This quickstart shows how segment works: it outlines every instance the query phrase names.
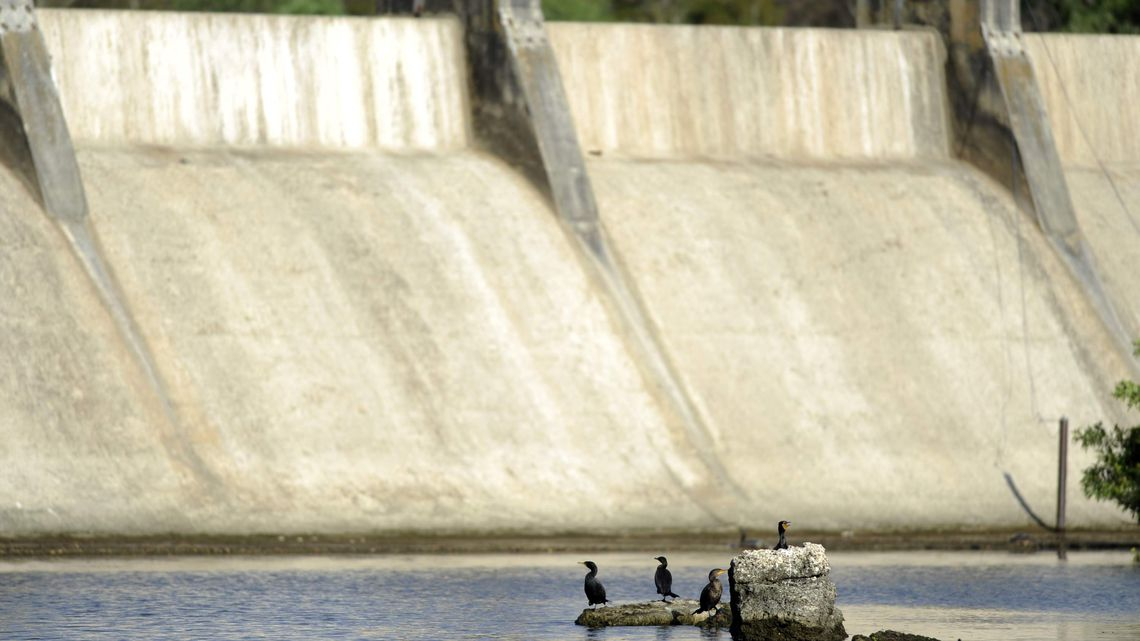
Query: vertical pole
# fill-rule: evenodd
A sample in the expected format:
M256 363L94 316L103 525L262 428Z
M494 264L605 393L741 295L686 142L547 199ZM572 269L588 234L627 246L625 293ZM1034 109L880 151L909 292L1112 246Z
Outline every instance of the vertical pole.
M895 30L900 30L902 25L903 0L895 0L893 4L893 26Z
M1067 476L1067 458L1069 427L1067 417L1061 417L1060 422L1060 428L1057 506L1056 527L1059 536L1057 553L1059 559L1063 560L1067 559L1067 547L1065 536L1066 488Z

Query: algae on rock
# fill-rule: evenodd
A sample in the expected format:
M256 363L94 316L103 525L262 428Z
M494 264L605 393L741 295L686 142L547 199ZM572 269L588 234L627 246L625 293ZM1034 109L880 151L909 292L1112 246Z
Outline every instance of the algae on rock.
M668 603L657 601L645 603L629 603L584 610L575 621L576 624L590 627L629 626L697 625L704 627L728 627L731 623L731 611L728 603L722 602L711 616L707 613L696 615L691 614L700 606L696 600L678 599Z
M842 614L835 606L836 588L829 575L830 567L823 546L806 542L802 547L793 547L783 550L746 550L732 560L729 576L734 638L750 641L777 639L791 641L840 641L846 637Z

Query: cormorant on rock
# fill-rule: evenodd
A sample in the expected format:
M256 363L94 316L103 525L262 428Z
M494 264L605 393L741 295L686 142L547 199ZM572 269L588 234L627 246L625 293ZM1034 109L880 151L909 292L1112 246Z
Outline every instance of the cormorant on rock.
M660 564L657 568L655 574L655 582L657 593L662 595L662 601L667 603L666 597L678 598L680 596L671 592L672 578L671 572L667 568L667 559L663 555L655 558Z
M605 604L609 602L606 598L606 594L604 586L596 577L598 570L597 566L593 561L578 562L586 566L589 570L584 579L584 590L588 600L588 605L593 606L597 604Z
M703 589L700 596L700 607L692 613L695 615L704 612L710 611L715 609L721 600L723 589L718 577L728 571L721 569L714 569L709 572L709 582Z
M791 525L790 521L781 520L778 524L779 541L774 547L775 550L788 549L788 545L785 538L786 527Z

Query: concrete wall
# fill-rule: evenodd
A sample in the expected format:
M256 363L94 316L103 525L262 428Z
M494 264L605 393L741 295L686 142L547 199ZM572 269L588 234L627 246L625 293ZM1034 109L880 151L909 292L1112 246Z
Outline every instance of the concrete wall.
M948 155L948 124L941 68L945 58L939 40L925 33L885 34L835 30L585 25L555 23L547 27L558 56L583 148L646 157L733 157L770 156L833 159L939 158Z
M948 157L939 47L928 35L557 25L550 30L585 148L602 152L588 166L609 232L713 437L699 444L676 432L544 199L516 170L472 146L458 25L450 19L407 21L44 11L41 17L88 191L93 226L172 398L173 416L166 416L65 243L16 177L0 171L0 310L0 490L0 533L87 531L113 533L438 531L529 532L763 526L785 517L808 529L1026 524L1001 475L1009 471L1039 511L1052 505L1057 416L1066 412L1078 426L1116 411L1105 393L1125 368L1044 241L1002 188ZM728 518L694 498L710 454L745 491ZM1110 526L1126 520L1116 509L1082 500L1071 490L1070 524ZM778 73L789 56L797 73ZM715 73L697 74L702 58ZM1074 451L1074 471L1088 459Z
M1140 38L1126 37L1052 34L1027 38L1027 45L1040 82L1064 168L1082 229L1097 258L1102 277L1125 327L1140 339L1140 235L1140 78L1134 68L1140 52Z
M901 510L911 525L937 526L952 511L963 524L1014 523L1020 518L1001 477L1010 472L1035 506L1050 506L1056 472L1040 466L1055 458L1057 418L1066 413L1079 426L1109 412L1099 393L1123 372L1112 347L1030 219L1017 211L1007 190L947 156L946 119L939 87L943 86L940 47L934 33L839 32L553 25L563 68L590 70L564 73L584 144L605 149L589 161L602 214L716 439L717 455L752 494L759 519L794 512L826 527L852 527L849 507L859 503L862 526L891 526ZM697 130L730 130L740 122L775 123L786 145L733 136L735 149L717 148L613 124L615 110L661 123L693 123ZM722 92L748 87L745 101L703 100L683 121L673 116L677 105L691 104L707 92L686 93L681 82L650 82L649 78L692 77L705 60L713 60L699 86L717 84ZM775 82L757 82L788 58L821 61ZM670 55L622 43L667 42L676 39ZM1102 519L1112 512L1081 501L1082 519ZM668 140L669 161L648 162L662 152L647 141ZM772 117L756 105L788 105L784 116ZM851 141L883 133L881 143L852 148ZM751 56L739 52L742 41L754 47ZM1077 309L1078 327L1062 309ZM764 151L778 158L747 160ZM920 72L911 66L913 60L928 61Z
M74 138L93 144L121 145L126 143L205 146L262 145L319 148L460 149L467 145L469 124L460 26L454 21L331 19L301 20L283 16L206 14L144 13L87 10L43 12L43 36L57 61L53 70Z
M1053 34L1028 34L1025 39L1050 115L1059 153L1066 164L1089 166L1097 164L1097 159L1108 164L1136 162L1140 157L1140 125L1135 117L1140 96L1140 77L1131 72L1140 48L1138 38L1103 35Z

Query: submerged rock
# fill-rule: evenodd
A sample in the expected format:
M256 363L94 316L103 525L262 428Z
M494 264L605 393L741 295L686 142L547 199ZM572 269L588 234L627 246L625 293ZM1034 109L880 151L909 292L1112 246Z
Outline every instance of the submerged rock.
M847 636L841 612L835 607L836 589L829 576L830 568L823 546L806 542L802 547L793 547L783 550L746 550L733 559L729 575L734 637L747 641L840 641Z
M696 600L677 599L669 603L658 601L643 603L632 603L613 605L584 610L574 622L578 625L593 627L626 626L699 625L705 627L728 627L731 623L731 610L728 603L722 602L715 614L705 613L696 616L692 614L700 606Z
M859 635L854 635L850 641L940 641L934 638L889 630L884 630L870 634L869 636Z

